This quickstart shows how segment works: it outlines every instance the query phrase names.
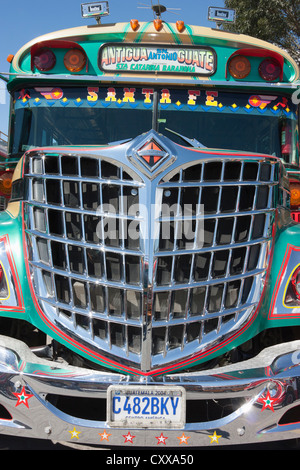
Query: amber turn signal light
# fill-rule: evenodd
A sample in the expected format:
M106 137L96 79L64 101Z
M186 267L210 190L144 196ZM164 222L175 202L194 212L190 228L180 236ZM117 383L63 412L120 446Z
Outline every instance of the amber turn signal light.
M290 183L290 191L291 195L290 200L290 204L292 208L298 208L300 205L300 184L294 183Z
M231 59L231 60L228 68L230 73L233 78L237 79L241 79L246 78L249 74L251 70L251 66L250 62L246 57L242 56L236 56Z
M9 197L11 193L12 186L12 182L13 172L11 171L5 171L0 174L0 195L2 195L6 197Z
M82 70L85 67L86 63L86 56L84 52L78 49L71 49L65 54L64 59L64 64L67 69L71 72L78 72Z

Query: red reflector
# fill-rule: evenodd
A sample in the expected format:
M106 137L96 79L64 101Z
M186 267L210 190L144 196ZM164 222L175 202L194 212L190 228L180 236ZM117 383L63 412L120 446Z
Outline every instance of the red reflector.
M300 223L300 212L291 212L291 216L294 221L298 223Z
M281 74L282 71L281 66L277 60L272 58L268 59L266 59L262 61L259 67L259 73L262 78L267 81L273 81L279 78Z

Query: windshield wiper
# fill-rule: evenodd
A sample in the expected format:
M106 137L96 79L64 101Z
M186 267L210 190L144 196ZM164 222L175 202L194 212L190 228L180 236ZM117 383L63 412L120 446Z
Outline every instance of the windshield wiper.
M109 142L108 143L109 146L118 145L120 145L124 143L128 142L132 140L132 138L131 137L126 139L120 140Z
M195 138L193 138L191 139L181 134L176 132L176 131L166 128L165 129L165 130L170 132L178 136L183 140L191 145L192 147L197 148L207 148L202 144Z

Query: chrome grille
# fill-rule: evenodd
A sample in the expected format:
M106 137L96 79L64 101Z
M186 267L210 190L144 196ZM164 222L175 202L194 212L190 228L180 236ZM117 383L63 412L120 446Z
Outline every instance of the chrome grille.
M25 227L30 266L36 295L41 308L49 320L78 343L119 362L146 370L182 360L217 344L225 337L243 326L258 305L269 252L274 214L274 188L277 188L278 170L276 160L231 158L190 161L197 153L189 157L189 163L174 164L158 178L149 180L132 168L121 152L118 159L109 154L70 154L45 152L28 152L25 163L25 174L27 181L27 193L25 203ZM143 205L155 204L155 212L142 210ZM136 236L128 236L129 225ZM142 209L131 213L130 207ZM166 216L162 208L170 209Z
M262 160L229 160L223 159L187 165L170 173L161 180L158 186L162 202L168 215L157 218L160 236L156 253L156 272L154 284L152 335L152 351L154 358L153 363L158 365L162 358L183 351L185 356L200 348L204 350L244 324L257 306L260 298L262 282L266 273L266 261L269 254L274 212L274 189L278 175L278 168L276 164ZM164 225L169 226L169 232L165 233ZM178 212L167 209L172 207L177 208ZM187 212L182 209L184 205L188 205ZM183 231L184 222L189 227Z
M133 239L124 236L130 223L134 225L137 232L142 219L132 215L122 203L125 197L130 206L139 203L139 192L144 186L140 177L130 170L126 172L120 164L110 162L104 159L53 154L32 154L27 161L28 199L25 210L28 230L26 230L28 243L31 249L30 265L33 273L35 289L41 307L48 317L63 330L83 342L105 351L122 350L131 361L137 362L141 352L142 298L142 272L143 258L139 238ZM108 229L114 229L114 235L108 233Z

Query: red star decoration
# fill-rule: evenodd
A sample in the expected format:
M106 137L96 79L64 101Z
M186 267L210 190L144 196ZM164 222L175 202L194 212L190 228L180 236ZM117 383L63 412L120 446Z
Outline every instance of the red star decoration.
M132 435L131 434L129 431L127 435L123 435L124 439L125 437L125 441L123 442L127 443L125 442L129 442L133 443L133 439L136 437Z
M168 437L165 437L162 432L161 435L158 437L155 438L159 440L158 441L157 444L161 444L161 443L165 445L166 445L166 439L168 439Z
M266 396L267 397L262 399L264 403L264 404L261 411L262 411L267 408L270 408L274 413L273 402L274 400L271 398L270 393L269 391Z
M23 404L28 408L29 408L28 401L33 395L34 394L27 394L25 390L25 386L23 386L22 391L18 393L13 393L18 399L16 404L15 407L20 406L18 405Z

